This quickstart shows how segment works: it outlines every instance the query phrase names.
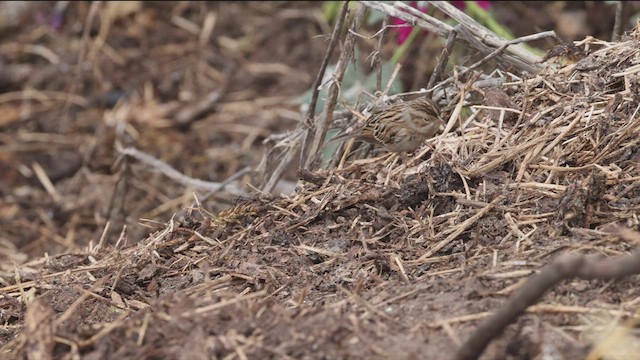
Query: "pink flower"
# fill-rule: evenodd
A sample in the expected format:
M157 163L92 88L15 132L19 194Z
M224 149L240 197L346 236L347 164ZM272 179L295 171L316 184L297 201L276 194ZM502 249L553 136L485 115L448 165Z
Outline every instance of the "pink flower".
M404 43L412 31L412 25L406 25L404 26L399 26L392 29L398 34L398 44ZM409 2L409 6L416 8L422 12L426 12L428 6L418 6L417 2L413 1ZM392 25L399 25L406 24L406 21L398 18L392 18Z
M466 5L465 1L451 1L451 4L458 8L462 10L466 10ZM476 4L480 7L485 10L489 9L491 1L475 1Z

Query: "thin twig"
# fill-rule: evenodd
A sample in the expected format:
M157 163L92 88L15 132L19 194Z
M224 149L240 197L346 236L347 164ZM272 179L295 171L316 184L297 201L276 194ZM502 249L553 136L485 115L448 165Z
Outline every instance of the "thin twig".
M243 168L237 172L233 174L226 179L224 181L220 182L220 188L217 190L210 191L203 196L198 200L203 201L204 201L219 191L232 182L235 181L247 173L251 171L251 168L247 166Z
M469 30L464 32L458 32L458 39L470 44L477 49L485 52L489 49L504 45L507 41L489 30L453 6L444 2L439 2L435 1L431 2L434 6L459 22L463 29ZM443 37L448 37L453 27L410 6L398 1L394 2L393 6L384 2L364 1L360 3L369 7L380 11L386 14L406 21L411 24L419 26L426 29L431 32ZM542 67L538 64L539 57L520 47L509 47L502 56L502 60L506 61L519 69L535 73ZM551 33L553 37L557 37L553 31L544 33Z
M337 45L340 33L348 13L348 1L344 1L341 11L335 26L324 58L312 87L313 91L311 100L307 112L304 123L308 129L313 129L315 111L320 89L320 86L325 72L336 45ZM308 141L313 133L313 131L309 131L302 146L302 150L300 158L300 167L302 167L306 158Z
M615 13L615 20L613 29L612 34L612 40L610 41L614 42L618 40L620 36L621 32L622 22L623 7L625 2L621 1L615 1L616 10Z
M278 165L271 174L269 179L263 187L261 191L267 192L271 192L275 187L282 174L291 162L293 159L301 140L304 136L295 136L291 141L291 146L287 149L283 158L279 161Z
M341 11L336 24L333 30L329 44L322 63L312 87L313 91L312 96L306 116L305 122L310 128L313 124L313 120L321 83L325 72L336 45L337 45L341 29L342 29L345 19L348 13L348 1L344 1Z
M502 46L507 41L480 24L468 15L447 2L435 1L430 1L429 3L464 26L465 28L470 30L476 37L489 46L496 47ZM532 66L538 63L540 58L523 48L519 47L514 47L509 50L510 54L515 56ZM530 71L537 69L539 69L539 65L535 65Z
M174 168L162 161L133 147L129 147L125 149L117 149L121 154L130 156L156 169L173 180L186 186L189 186L215 192L224 188L227 192L235 194L244 194L244 192L232 184L227 184L215 182L211 182L193 178L185 175L174 169Z
M458 31L455 27L449 34L445 48L443 49L440 57L439 62L431 76L428 83L427 87L428 89L432 88L435 83L439 80L448 62L450 54L456 39Z
M384 37L385 37L387 26L389 21L389 17L390 16L386 15L383 21L382 28L379 35L376 51L374 62L374 65L377 71L376 76L376 91L380 91L382 84L382 74L381 57Z
M465 231L472 225L494 208L498 203L505 198L502 196L498 196L490 203L485 207L480 210L474 215L469 218L459 225L456 230L429 250L415 262L420 262L425 260L437 253L440 250L456 239L457 237Z
M337 102L340 90L340 86L348 65L353 55L353 51L355 44L355 36L353 35L359 28L365 13L366 7L360 3L356 15L352 21L350 27L351 31L346 34L345 40L341 50L341 55L336 66L335 74L333 74L334 78L329 89L328 97L323 111L324 115L316 120L315 131L313 141L307 155L305 166L303 168L308 169L314 163L317 158L321 143L333 119L333 111Z
M392 5L384 2L374 1L361 1L360 3L393 17L401 19L413 25L417 25L431 32L443 37L446 37L453 28L452 26L420 12L420 11L402 3L397 2Z
M512 45L535 40L546 37L555 36L555 33L552 31L544 32L525 36L512 40L502 45L486 56L477 62L467 68L466 68L458 73L458 77L462 77L471 71L478 68L499 55L506 49L511 45ZM453 77L451 77L437 84L432 88L428 88L427 91L431 92L441 87L450 83L456 79Z

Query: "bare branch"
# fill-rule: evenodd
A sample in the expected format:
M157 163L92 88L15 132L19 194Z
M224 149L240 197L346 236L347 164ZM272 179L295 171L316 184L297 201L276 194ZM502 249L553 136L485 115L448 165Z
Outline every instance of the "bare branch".
M379 35L375 56L374 60L374 64L376 71L376 91L380 91L382 84L382 73L381 58L383 43L385 36L390 16L386 15L383 21L382 28Z
M437 8L458 22L463 26L468 29L478 38L484 43L493 47L500 47L507 43L507 40L502 38L487 28L483 26L466 14L447 2L435 1L430 1L430 4ZM540 58L521 47L510 47L509 53L521 59L530 64L536 64L539 62Z
M312 87L313 93L306 116L305 122L309 127L313 126L313 120L321 83L332 54L338 42L339 36L344 23L344 21L348 13L348 1L344 1L339 17L335 26L324 58Z
M615 13L615 19L614 26L612 32L612 42L618 41L620 37L622 25L622 21L623 7L625 6L625 2L621 1L615 1L616 10Z
M449 59L449 57L457 36L457 30L453 29L449 34L446 45L442 52L440 57L439 62L431 76L428 83L427 88L432 88L436 81L438 81L445 69Z
M500 37L448 3L435 1L430 3L459 22L461 27L459 32L457 38L462 41L485 53L489 52L506 44L510 45L514 44ZM443 37L448 37L453 27L443 22L401 2L396 2L392 5L386 3L369 1L360 2L369 7L380 11L386 14L406 21L411 24L424 28ZM539 57L520 47L510 47L503 49L504 53L500 55L501 60L505 61L519 69L533 73L537 72L541 67L539 63ZM556 37L555 33L551 31L535 35L544 37L551 36Z
M133 147L129 147L125 149L117 149L121 154L130 156L156 169L175 181L187 186L193 186L193 187L215 192L225 188L227 192L235 194L245 194L242 190L232 184L212 182L192 178L181 173L169 165L162 161Z
M464 76L464 75L473 70L478 68L489 61L495 58L505 51L510 45L518 44L524 42L535 40L545 37L551 36L555 36L555 33L551 32L544 32L537 34L529 35L509 41L502 45L486 56L477 62L465 69L458 73L458 77ZM430 88L426 91L434 91L434 90L450 83L455 79L451 77L439 83L433 88ZM469 32L466 29L465 32Z
M623 277L640 273L640 252L636 251L635 254L604 259L599 256L586 256L578 254L565 254L559 257L552 263L544 267L541 272L531 277L514 296L510 299L493 315L477 328L475 332L462 346L455 357L459 360L470 360L479 358L491 340L499 336L507 325L515 321L530 306L534 304L549 290L564 280L576 277L587 280L599 279L604 280L619 279Z
M355 44L355 36L353 35L359 28L365 12L366 7L360 4L355 17L352 21L350 30L347 34L341 50L341 54L336 67L333 80L330 87L328 98L323 111L324 115L316 120L313 142L308 152L306 162L303 168L308 169L317 158L318 152L323 139L333 118L333 112L338 98L340 85L350 60L353 55L353 51Z
M313 130L316 106L319 94L320 86L330 59L340 36L340 32L348 13L348 1L344 1L341 11L335 26L324 58L313 85L313 91L311 100L307 112L304 123L308 129L302 145L300 156L300 167L303 167L307 157L308 145L308 141L313 133L312 128Z

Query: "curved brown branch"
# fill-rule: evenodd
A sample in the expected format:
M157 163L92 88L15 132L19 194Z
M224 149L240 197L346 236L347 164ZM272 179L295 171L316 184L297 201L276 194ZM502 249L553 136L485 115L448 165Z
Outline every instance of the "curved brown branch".
M621 278L627 276L640 273L640 252L637 251L631 255L620 256L611 258L603 259L598 256L587 256L576 254L566 254L559 257L552 263L544 267L541 272L531 277L515 295L510 299L493 315L477 328L475 332L462 346L455 357L459 360L470 360L478 358L493 339L501 334L505 327L523 314L528 307L535 303L550 289L563 280L575 277L587 280L594 279L608 280Z

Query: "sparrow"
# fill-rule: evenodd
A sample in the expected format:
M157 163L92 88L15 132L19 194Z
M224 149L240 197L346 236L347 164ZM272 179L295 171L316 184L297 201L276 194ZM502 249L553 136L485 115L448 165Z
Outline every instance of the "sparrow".
M340 135L331 139L330 142L351 138L367 142L382 147L391 152L410 152L416 150L425 140L434 136L444 122L440 117L440 111L436 103L424 96L410 101L396 103L376 109L366 118L363 124L349 133Z

